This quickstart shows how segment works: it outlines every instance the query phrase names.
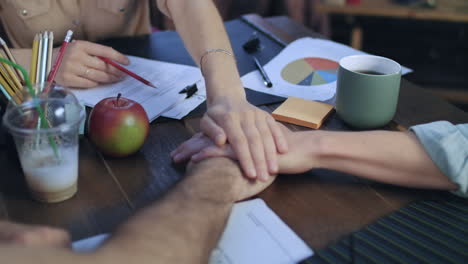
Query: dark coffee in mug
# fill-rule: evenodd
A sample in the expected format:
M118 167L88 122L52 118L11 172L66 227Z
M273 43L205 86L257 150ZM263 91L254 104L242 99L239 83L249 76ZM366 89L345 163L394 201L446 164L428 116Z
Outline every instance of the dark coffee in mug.
M354 72L365 74L374 75L385 75L385 74L380 72L369 70L358 70Z

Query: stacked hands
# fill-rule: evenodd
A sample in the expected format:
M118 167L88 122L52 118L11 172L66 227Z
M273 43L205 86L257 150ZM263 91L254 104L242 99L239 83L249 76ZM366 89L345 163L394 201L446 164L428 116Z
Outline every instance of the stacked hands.
M239 162L246 176L250 178L266 179L270 175L278 173L278 154L285 154L288 150L288 145L283 130L267 112L263 111L248 103L245 98L241 96L224 96L220 98L215 98L209 103L207 111L201 121L201 128L204 134L210 138L220 149L229 148ZM69 45L56 79L57 83L64 86L78 88L92 88L102 84L118 82L126 75L114 67L100 60L97 56L102 56L127 66L130 62L126 56L109 47L86 41L73 41ZM174 161L178 162L186 159L185 151L175 151L173 155ZM244 91L240 82L232 85L237 87L222 87L226 91Z
M303 173L317 166L318 160L316 153L318 153L320 145L318 141L311 137L307 137L306 132L293 132L280 123L275 124L280 128L282 136L287 142L282 143L288 146L288 151L281 153L274 159L278 166L276 171L271 173L272 175L277 173L290 174ZM181 145L170 154L175 163L180 163L189 161L194 162L198 162L208 158L219 157L226 157L235 160L241 160L234 149L234 144L217 145L211 138L199 132ZM259 177L260 180L266 181L268 178Z

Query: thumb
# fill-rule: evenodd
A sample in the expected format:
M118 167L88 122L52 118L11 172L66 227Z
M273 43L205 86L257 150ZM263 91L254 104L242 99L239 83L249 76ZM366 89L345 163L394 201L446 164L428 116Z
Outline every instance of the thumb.
M209 137L216 145L221 146L225 144L227 140L227 137L225 131L209 116L205 114L201 120L200 123L200 127L203 133Z

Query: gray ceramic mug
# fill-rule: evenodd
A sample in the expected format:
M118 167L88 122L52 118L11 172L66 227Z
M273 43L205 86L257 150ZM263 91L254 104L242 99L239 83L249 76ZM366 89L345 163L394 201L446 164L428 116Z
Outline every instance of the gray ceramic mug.
M341 119L346 123L353 127L361 129L369 129L381 127L390 122L393 118L396 112L398 100L401 77L401 66L396 62L387 58L370 55L356 55L346 57L340 60L339 67L337 85L336 110Z

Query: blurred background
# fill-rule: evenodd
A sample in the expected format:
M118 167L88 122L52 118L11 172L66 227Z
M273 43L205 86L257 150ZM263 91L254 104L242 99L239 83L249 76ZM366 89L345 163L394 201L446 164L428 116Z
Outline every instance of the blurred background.
M389 57L414 70L414 73L407 75L407 79L448 100L463 110L468 111L468 0L214 0L224 20L234 19L244 14L256 13L265 17L286 15L333 40L373 54ZM153 22L159 29L173 29L172 24L161 16L156 15Z

